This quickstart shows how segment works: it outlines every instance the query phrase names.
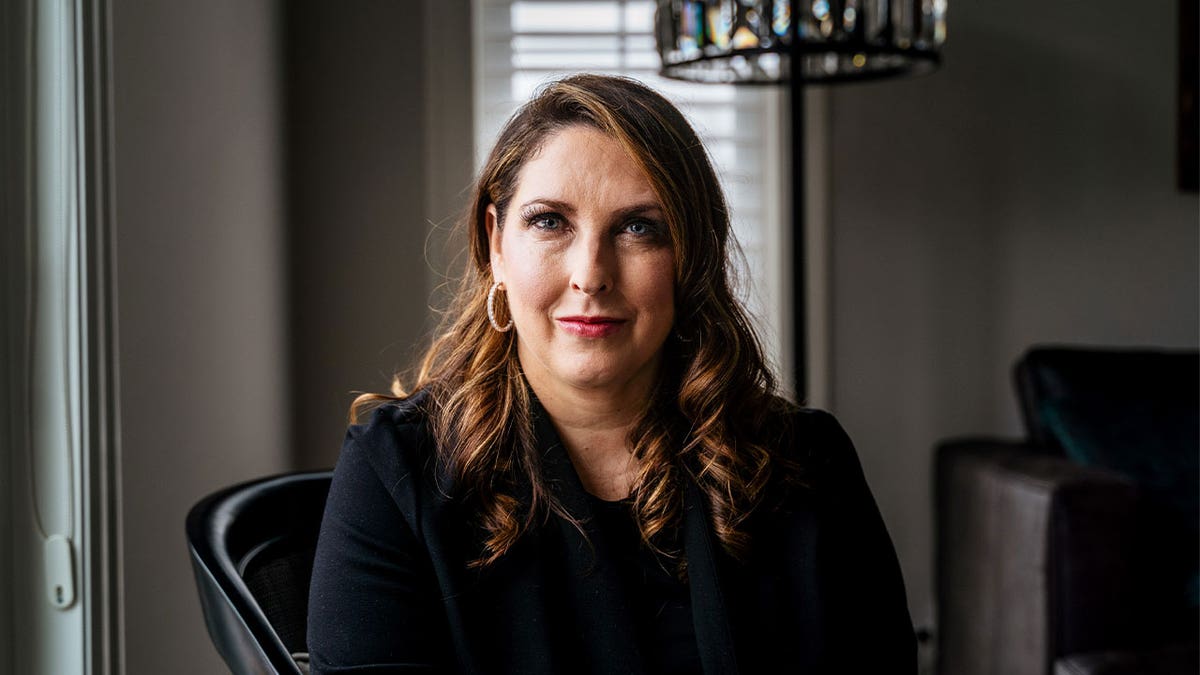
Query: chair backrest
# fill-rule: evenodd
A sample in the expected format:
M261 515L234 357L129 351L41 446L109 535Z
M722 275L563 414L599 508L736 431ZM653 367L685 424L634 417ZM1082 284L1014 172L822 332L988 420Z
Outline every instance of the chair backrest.
M1195 350L1163 350L1072 347L1047 345L1030 348L1014 366L1014 383L1026 431L1033 445L1055 454L1063 454L1064 450L1053 423L1046 415L1046 405L1057 400L1106 399L1111 401L1132 398L1142 401L1166 401L1186 411L1197 402L1197 375L1200 370L1200 357Z
M252 481L222 490L198 502L187 515L186 530L191 558L207 627L215 645L233 673L302 673L290 654L307 651L305 644L308 591L315 547L332 475L331 471L286 474Z
M1165 608L1175 608L1194 617L1200 604L1200 558L1195 543L1200 533L1200 354L1195 350L1102 349L1090 348L1039 347L1029 350L1016 367L1015 374L1022 411L1032 445L1078 463L1117 472L1137 485L1139 534L1136 557L1145 570L1139 576L1137 595L1156 607L1155 615L1166 616Z

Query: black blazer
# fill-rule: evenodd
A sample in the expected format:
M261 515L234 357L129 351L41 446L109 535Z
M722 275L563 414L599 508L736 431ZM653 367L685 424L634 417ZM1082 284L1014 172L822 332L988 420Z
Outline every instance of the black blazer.
M351 427L336 468L320 534L310 591L308 643L314 673L367 674L434 672L544 674L548 673L645 673L616 573L606 558L602 533L591 524L591 504L545 413L536 414L538 442L545 448L543 469L564 506L588 528L590 546L568 522L557 517L525 534L499 562L483 571L465 565L480 554L480 538L456 502L445 495L437 479L433 441L420 396L377 410L368 424ZM850 441L831 415L817 410L798 411L790 451L807 464L811 488L797 488L786 496L783 509L758 513L748 522L755 546L750 559L739 563L725 554L708 523L702 491L689 482L681 535L687 560L694 628L704 673L916 673L916 645L897 558Z

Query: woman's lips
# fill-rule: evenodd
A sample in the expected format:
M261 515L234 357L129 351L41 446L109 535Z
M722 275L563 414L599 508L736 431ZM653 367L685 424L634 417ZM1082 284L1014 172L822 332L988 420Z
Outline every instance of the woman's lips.
M619 331L627 321L610 317L595 317L571 316L558 318L557 322L567 333L581 337L590 338L600 338L609 336Z

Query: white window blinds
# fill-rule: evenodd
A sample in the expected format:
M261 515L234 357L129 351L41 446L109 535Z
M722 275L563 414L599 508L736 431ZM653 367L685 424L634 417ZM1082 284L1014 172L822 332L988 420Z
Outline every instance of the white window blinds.
M480 166L502 125L521 103L527 100L545 82L575 72L609 73L634 77L664 94L685 113L708 148L729 200L735 236L746 259L734 263L738 292L754 317L769 357L781 376L790 359L781 362L781 329L790 324L785 302L781 200L778 93L770 88L685 83L659 77L653 30L655 2L647 0L474 0L475 34L476 165Z

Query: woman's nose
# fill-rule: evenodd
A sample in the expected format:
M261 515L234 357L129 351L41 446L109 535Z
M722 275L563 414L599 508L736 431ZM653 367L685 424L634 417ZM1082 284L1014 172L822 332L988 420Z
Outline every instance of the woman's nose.
M576 248L571 257L572 261L571 277L570 281L572 290L578 291L590 296L609 291L613 286L613 272L614 262L612 253L603 241L577 241Z

